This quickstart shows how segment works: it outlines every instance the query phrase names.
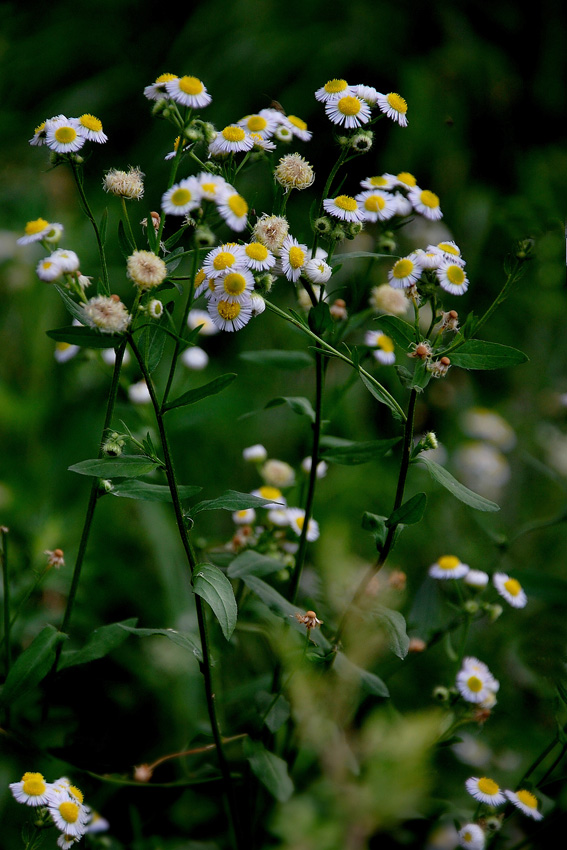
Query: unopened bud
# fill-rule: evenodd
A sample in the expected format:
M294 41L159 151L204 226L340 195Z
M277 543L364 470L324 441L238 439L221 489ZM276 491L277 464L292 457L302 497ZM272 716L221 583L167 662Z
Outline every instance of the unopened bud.
M437 686L433 691L433 697L436 701L441 702L446 702L449 700L450 694L449 690L445 687L441 686Z
M330 307L329 311L332 317L337 320L343 320L348 318L348 313L346 307L346 302L342 299L336 299Z

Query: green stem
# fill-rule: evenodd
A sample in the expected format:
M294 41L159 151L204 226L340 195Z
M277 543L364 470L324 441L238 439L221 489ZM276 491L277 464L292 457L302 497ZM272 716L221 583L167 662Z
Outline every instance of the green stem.
M203 601L199 595L194 594L203 659L201 669L204 679L207 708L213 736L216 745L218 762L223 780L223 786L228 806L230 828L235 846L239 850L243 847L243 840L239 825L238 806L228 763L224 751L222 737L217 717L211 671L211 662ZM157 424L163 451L165 472L173 504L177 527L186 556L192 581L196 565L196 561L189 538L179 494L170 446L164 422L162 410L150 375L143 358L133 338L129 334L128 341L140 368L143 377L147 384Z
M3 525L0 529L0 559L2 563L3 583L4 598L3 603L4 636L5 674L7 677L11 667L11 631L10 608L10 582L8 558L7 540L8 528ZM10 724L10 718L9 713L6 713L6 723Z
M385 563L393 546L396 532L399 523L394 523L389 526L385 540L376 563L369 569L357 588L353 597L340 622L333 642L333 646L338 646L348 620L364 596L369 583ZM417 391L413 388L410 394L407 417L405 424L401 464L392 512L393 513L402 505L404 493L411 457L413 438L413 428Z
M134 248L136 248L136 241L134 237L128 212L127 209L126 200L122 195L121 200L123 215L123 219L125 222L125 228L130 238L131 243ZM147 226L153 226L150 220Z
M192 256L192 265L190 277L189 276L190 284L184 310L179 327L178 334L175 345L165 389L162 397L161 410L163 411L168 399L182 345L182 339L190 309L192 305L194 296L194 286L198 263L199 253L195 244Z
M110 285L104 245L102 239L98 226L95 220L86 196L84 189L82 177L77 163L71 157L69 160L84 211L92 226L95 234L101 263L102 283L104 294L110 295Z

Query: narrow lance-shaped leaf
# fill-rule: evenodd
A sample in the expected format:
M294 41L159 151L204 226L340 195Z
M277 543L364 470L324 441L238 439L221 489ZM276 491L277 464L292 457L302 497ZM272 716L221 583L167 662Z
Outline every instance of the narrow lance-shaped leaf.
M451 364L465 369L476 370L491 370L518 365L528 361L528 357L521 351L508 346L481 340L469 339L454 351L449 353Z
M419 522L424 514L427 498L425 493L417 493L393 512L386 521L387 527L402 523L407 525Z
M216 566L204 563L196 566L193 575L193 591L209 604L222 629L224 637L229 640L235 628L237 619L237 607L232 586L225 574Z
M279 397L271 400L265 405L265 409L267 409L284 404L287 404L294 413L301 415L306 415L311 421L315 421L315 413L309 400L303 397Z
M313 359L309 353L301 350L284 350L276 349L272 350L246 351L239 354L239 358L260 366L285 370L299 370L313 366Z
M244 752L252 771L274 797L280 802L286 802L292 795L295 788L289 775L286 761L265 749L261 743L245 739Z
M412 463L418 462L424 464L431 476L435 480L449 491L458 499L469 506L477 510L486 512L497 511L501 508L496 503L483 497L466 487L455 479L446 469L435 462L420 454Z
M214 379L206 384L188 391L178 398L173 401L166 404L164 411L192 404L197 402L209 396L219 393L232 383L238 375L235 373L229 373Z
M264 498L252 495L252 494L229 490L222 495L214 499L201 502L198 503L191 508L191 515L195 515L204 510L215 510L219 509L233 511L263 507L268 504L272 504L273 500L270 501Z
M46 625L43 629L17 659L10 670L0 694L0 704L8 705L35 688L47 675L51 669L55 660L58 644L67 639L67 635L59 631L53 625Z
M160 465L149 458L141 456L122 456L115 458L89 459L70 466L68 469L79 474L103 478L113 478L118 477L135 478L153 471Z
M197 638L185 632L180 632L173 629L134 628L123 623L118 625L125 631L135 636L140 637L162 636L166 638L176 645L192 653L199 661L203 661L202 651Z
M62 653L58 669L63 669L97 660L107 655L119 646L128 636L121 626L135 626L138 618L131 618L121 623L115 623L101 627L93 631L84 647L79 650L72 650Z
M123 339L121 335L117 334L104 334L92 328L81 326L70 326L51 330L46 332L48 336L58 342L64 342L82 347L94 349L100 349L115 348L122 344Z
M344 465L356 465L365 463L384 456L390 449L400 441L401 437L380 440L356 442L350 441L335 441L331 438L323 437L320 457L325 460Z
M116 483L109 492L114 496L146 501L172 502L172 498L170 488L166 485L159 485L147 482L137 479L127 479L120 483ZM202 487L195 485L177 485L178 494L181 499L191 498L202 490Z

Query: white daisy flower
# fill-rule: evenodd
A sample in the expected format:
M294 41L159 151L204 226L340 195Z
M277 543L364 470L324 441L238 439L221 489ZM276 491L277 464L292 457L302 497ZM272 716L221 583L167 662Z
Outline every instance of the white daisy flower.
M145 380L141 380L128 386L128 397L133 404L145 404L151 402L151 398L149 390Z
M437 269L443 262L443 255L439 252L429 250L417 249L414 253L417 258L424 269Z
M255 271L263 271L271 269L276 264L276 258L266 246L259 242L254 241L243 246L246 262L249 268Z
M215 279L215 290L214 297L220 299L225 299L229 301L249 302L249 298L254 286L254 278L250 271L243 269L239 271L231 271Z
M203 294L207 297L210 297L214 291L214 279L208 277L202 267L195 276L194 287L194 297L197 298Z
M262 314L266 309L266 303L263 297L259 293L255 292L250 292L250 301L252 309L252 317L256 317Z
M326 476L328 469L328 465L325 461L321 461L317 464L316 473L316 478L323 478ZM309 456L305 457L301 463L301 467L304 472L308 474L310 473L312 465L312 458Z
M301 536L305 521L305 510L298 508L288 508L287 513L289 525L294 532L299 536ZM308 523L306 535L307 542L311 542L317 540L320 534L318 522L311 518Z
M518 808L525 814L537 821L541 820L543 816L537 807L538 801L536 797L532 793L525 789L521 789L516 792L508 791L510 790L505 791L506 797Z
M295 470L287 463L277 459L270 459L265 462L260 471L262 477L267 485L279 488L292 486L295 480Z
M291 131L292 135L303 141L309 141L313 134L308 130L306 122L300 118L294 115L287 115L286 118L285 124Z
M325 105L325 112L329 119L334 123L340 125L344 125L346 129L351 129L356 128L368 122L371 114L370 107L366 101L353 95L348 94L337 99L329 100Z
M47 257L40 261L36 267L36 273L40 280L47 282L52 282L62 276L63 272L62 266L54 259Z
M480 589L487 586L489 579L488 574L480 570L469 569L468 573L463 578L464 583L471 587Z
M395 357L394 344L392 339L381 331L368 331L365 336L365 344L373 348L373 355L382 365L392 365L395 361Z
M483 704L487 699L490 703L499 687L499 683L494 678L485 664L472 657L468 657L463 660L463 664L456 678L456 685L461 695L466 701L478 704Z
M411 203L406 196L400 192L396 192L392 195L396 205L396 214L400 216L408 216L412 212L413 208Z
M231 192L223 195L218 204L218 210L220 215L230 228L238 232L243 231L246 227L249 207L246 201L241 195L236 192Z
M427 189L424 190L417 186L409 189L408 198L411 203L414 210L428 219L433 220L441 219L443 214L440 208L440 204L439 197L434 193Z
M370 190L385 190L393 188L396 184L396 179L394 175L386 174L381 175L377 175L366 178L361 181L362 188Z
M273 142L268 139L262 138L259 134L255 133L250 133L250 137L254 143L254 150L272 151L276 150L276 146Z
M208 172L202 172L197 175L197 180L199 184L202 198L210 201L217 202L223 193L234 191L224 178L219 175L215 175Z
M498 592L512 607L519 608L525 607L527 603L527 595L517 580L501 572L497 572L492 577L494 585Z
M274 136L277 140L286 143L290 143L293 138L293 134L291 129L289 125L284 124L280 124L275 131Z
M87 833L99 833L108 830L110 825L108 821L104 818L96 811L92 811L91 821L90 822L87 829Z
M49 148L59 153L66 153L75 152L82 148L86 141L86 137L82 127L77 119L72 118L68 119L64 116L58 116L46 122L46 143Z
M265 447L260 444L255 444L248 447L243 450L242 455L244 460L250 462L262 462L266 460L268 455Z
M312 283L319 285L326 283L330 278L332 274L332 267L328 264L324 258L312 258L307 261L303 270L305 275L309 280Z
M387 94L378 94L377 101L380 110L393 120L403 127L407 126L407 103L403 97L396 93L392 92Z
M275 525L279 527L284 527L289 525L289 522L286 508L275 508L268 511L267 517L268 521Z
M388 273L390 285L395 288L407 288L413 285L420 279L423 269L416 254L411 254L396 261L393 267Z
M54 356L57 362L62 363L66 362L73 358L79 352L80 348L79 346L64 342L59 341L55 343Z
M215 138L209 145L209 153L213 156L246 151L250 150L253 146L254 142L250 135L241 126L235 125L229 125L219 132Z
M458 833L459 846L468 850L484 850L485 844L485 834L483 830L478 824L471 823L464 826Z
M100 353L103 361L109 366L113 367L115 363L116 357L116 352L114 348L109 348L105 349L102 349ZM122 362L123 366L127 366L131 362L131 357L130 353L127 348L124 352Z
M206 352L201 348L197 346L188 347L182 354L181 359L182 363L189 369L198 371L204 369L208 364L209 358Z
M496 782L489 778L485 777L472 777L466 780L465 785L468 792L478 801L493 806L498 806L506 803L506 797Z
M338 99L341 97L355 93L352 87L349 86L346 80L342 79L332 79L322 87L315 91L315 98L319 101L325 103L329 101Z
M256 511L252 508L244 509L233 512L232 515L233 522L238 525L250 525L255 521L256 517Z
M439 253L445 260L464 265L466 264L462 257L461 251L454 241L448 240L434 245L432 244L427 246L426 250L432 252Z
M281 250L280 258L282 270L287 279L295 282L299 279L302 270L309 258L307 246L298 242L293 236L289 235L284 240Z
M364 215L364 220L372 222L383 221L388 220L398 213L398 207L396 201L392 195L384 191L378 190L367 190L355 196L355 200L360 204Z
M361 84L359 84L352 87L354 94L368 103L371 107L377 105L379 96L380 94L374 87Z
M34 772L25 772L20 781L9 785L11 791L17 802L25 804L34 807L47 805L49 801L52 785L46 782L42 774Z
M267 503L262 507L267 510L276 510L287 506L287 502L279 488L269 485L264 485L259 488L251 492L251 495L264 499Z
M232 271L240 271L246 269L247 263L245 252L242 246L236 243L223 243L207 253L202 268L203 273L209 278L216 279Z
M47 121L44 121L35 128L33 137L29 140L29 144L33 146L40 146L45 145L46 141L46 129Z
M90 811L78 799L74 798L71 794L67 795L64 793L53 797L49 803L49 811L52 819L58 829L67 836L73 836L79 838L85 834L90 817Z
M363 221L365 217L364 210L360 208L357 200L351 196L345 195L340 195L335 198L328 198L323 201L323 207L328 214L344 221L351 222Z
M103 129L101 121L93 115L87 113L82 115L77 119L87 140L99 143L104 143L109 140L103 131Z
M463 294L467 291L469 283L466 273L462 265L450 262L445 262L436 269L436 274L441 288L453 295L459 295Z
M249 134L254 134L259 136L263 139L269 139L274 133L279 123L274 114L274 110L269 109L265 109L256 114L247 115L236 123L241 127Z
M168 97L166 89L166 84L179 78L175 75L170 73L165 73L158 76L155 82L151 85L145 87L143 92L145 97L151 100L159 101Z
M187 319L187 324L190 329L193 330L198 327L200 335L209 336L216 334L219 330L212 321L208 312L204 310L196 309L190 309Z
M176 102L188 107L195 108L200 108L205 107L210 103L212 99L203 83L198 78L191 76L184 76L180 78L175 78L165 82L165 89L168 96Z
M61 833L57 839L57 846L63 850L68 850L75 844L79 842L81 836L77 836Z
M467 409L461 418L462 427L466 434L470 437L487 441L505 451L512 449L516 443L516 435L509 423L498 413L489 409L477 406Z
M456 579L463 578L469 572L469 566L461 562L459 558L453 555L443 555L436 562L429 567L428 574L432 577L438 579Z
M162 210L167 214L184 216L200 205L202 196L199 184L195 177L190 177L182 180L163 193L161 204Z
M48 237L54 227L63 227L60 225L53 225L43 218L39 218L28 222L27 223L24 230L25 235L17 239L17 244L22 245L30 244L37 241L42 241Z
M59 264L64 273L73 273L78 271L80 266L79 258L74 251L66 249L58 249L52 253L49 259Z
M240 302L235 300L219 299L214 297L209 300L207 309L212 320L216 326L221 330L230 332L237 331L244 327L252 317L252 308L249 300Z
M405 190L408 190L417 187L417 179L412 173L405 171L397 173L396 175L387 175L394 177L397 186Z
M177 136L174 142L173 150L164 156L164 160L168 161L174 159L177 155L179 150L180 144L182 149L188 145L188 140L179 136Z

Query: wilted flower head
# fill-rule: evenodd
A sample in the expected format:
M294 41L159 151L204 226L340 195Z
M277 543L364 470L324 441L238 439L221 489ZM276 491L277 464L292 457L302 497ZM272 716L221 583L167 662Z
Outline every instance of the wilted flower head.
M123 333L127 328L131 319L126 307L120 300L119 296L115 295L108 296L97 296L92 298L82 306L84 323L99 330L104 333Z
M289 224L286 218L273 215L263 214L258 220L253 228L252 235L253 240L257 241L264 245L274 253L278 255L289 232Z
M294 470L290 465L283 461L275 459L271 459L266 461L260 471L263 479L267 484L278 488L291 486L294 482L295 478L295 474Z
M322 625L323 621L317 618L316 612L310 610L303 614L299 612L295 613L295 619L300 623L306 626L307 629L310 630L319 626Z
M290 153L281 158L274 172L274 176L278 183L287 191L294 189L302 190L308 188L313 184L315 177L313 167L301 156L297 153Z
M54 567L57 569L65 565L64 557L64 553L62 549L58 548L54 550L45 550L44 554L48 556L48 560L47 562L49 567Z
M130 167L127 172L115 169L110 169L106 174L103 180L103 189L107 192L126 199L133 199L140 200L144 194L143 172L137 167Z
M153 252L141 250L135 252L127 258L127 272L128 276L140 289L145 290L155 287L162 283L166 276L167 272L167 268L165 262Z
M373 287L370 294L369 303L371 307L375 310L395 315L402 316L407 312L408 303L404 293L400 289L396 289L388 284L384 284Z

